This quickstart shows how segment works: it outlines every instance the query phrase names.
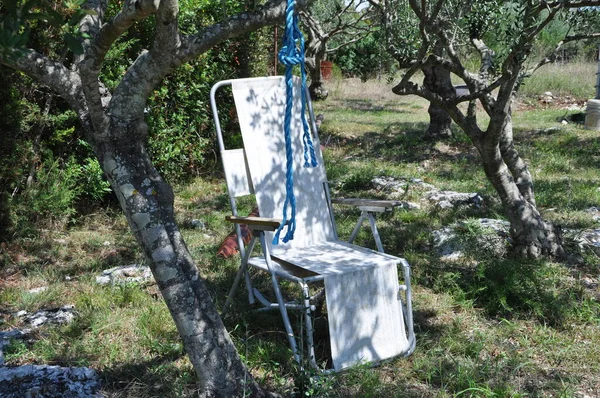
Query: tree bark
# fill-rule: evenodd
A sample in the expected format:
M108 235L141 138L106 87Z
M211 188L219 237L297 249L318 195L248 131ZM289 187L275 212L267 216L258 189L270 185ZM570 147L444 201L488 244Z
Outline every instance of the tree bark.
M108 3L103 0L88 0L86 7L96 12L82 19L80 29L91 37L84 41L85 54L75 57L73 65L68 66L61 62L54 61L31 49L23 51L24 55L15 61L0 59L3 64L21 71L49 87L66 100L77 113L83 130L119 200L133 233L144 252L181 337L197 376L202 397L267 397L276 395L262 390L249 374L226 330L211 299L204 281L196 268L175 221L173 191L155 169L146 151L147 131L148 127L144 119L144 110L149 95L167 74L225 40L281 20L285 12L285 1L269 0L258 10L233 16L200 31L196 36L182 36L178 30L178 0L124 0L121 11L106 23L101 22ZM150 50L139 55L111 94L99 81L99 74L106 55L114 42L136 22L152 15L156 16L155 38ZM299 1L298 6L305 6L305 1Z
M451 98L456 94L450 78L450 72L446 69L436 66L427 66L422 69L424 76L423 85L429 90L445 98ZM437 140L446 139L452 137L451 125L452 120L449 114L443 109L434 103L430 102L428 110L430 121L426 134L427 137L433 140Z
M310 79L309 92L312 100L317 101L326 99L328 95L328 90L325 88L321 72L321 62L324 59L326 51L326 41L321 40L322 33L316 32L314 28L308 27L308 38L305 51L305 65Z
M506 118L506 123L500 136L500 149L503 159L509 168L510 172L515 179L516 184L522 196L535 207L536 205L533 182L532 177L526 164L523 160L514 146L513 137L512 115L509 113Z
M534 199L529 201L528 197L533 198L533 186L530 175L525 164L514 148L512 141L512 126L510 122L504 129L505 134L502 147L507 148L506 154L492 137L489 131L475 145L480 153L485 173L488 179L492 183L502 202L506 216L511 225L510 232L514 249L517 254L525 257L536 258L542 255L553 256L562 256L564 253L559 229L543 219L536 207ZM506 156L511 162L510 168L505 161ZM510 128L510 135L505 131Z
M172 189L156 171L145 149L147 127L142 118L124 119L111 118L107 140L94 146L96 153L118 198L133 233L145 253L155 278L183 341L184 346L196 372L202 397L230 397L247 396L260 397L275 396L260 389L241 361L209 295L208 290L193 261L175 221L173 204L174 198ZM130 137L126 141L121 137Z

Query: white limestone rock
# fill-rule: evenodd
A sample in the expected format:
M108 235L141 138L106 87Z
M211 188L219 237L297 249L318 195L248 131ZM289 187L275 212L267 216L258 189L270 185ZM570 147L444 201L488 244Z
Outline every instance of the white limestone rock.
M501 256L505 254L506 250L506 243L510 240L509 233L510 223L506 221L494 219L483 218L475 220L485 232L475 236L475 242L468 242L471 244L493 253L497 256ZM450 261L455 261L464 257L465 243L457 229L467 223L463 222L462 223L450 225L438 230L432 231L433 245L443 260Z
M38 328L46 324L59 325L70 323L74 320L76 313L74 305L66 305L56 308L41 310L31 314L25 311L19 311L14 315L21 318L33 328Z
M600 208L595 206L594 206L585 210L585 212L590 214L592 218L593 221L600 221Z
M100 380L97 374L93 369L81 367L65 367L45 365L24 365L16 367L0 367L0 396L6 398L38 397L55 398L101 398L102 396L99 391L101 386Z
M39 287L30 289L29 291L28 289L28 293L33 294L38 294L43 292L47 290L48 288L48 286L41 286Z
M483 205L483 197L478 193L462 193L451 191L443 191L433 190L426 194L427 199L436 206L443 209L455 207L461 205L469 205L477 208Z
M96 283L103 285L111 284L112 285L121 285L135 283L144 285L153 283L153 278L152 273L149 267L135 264L132 265L115 267L110 269L104 270L100 275L96 277Z

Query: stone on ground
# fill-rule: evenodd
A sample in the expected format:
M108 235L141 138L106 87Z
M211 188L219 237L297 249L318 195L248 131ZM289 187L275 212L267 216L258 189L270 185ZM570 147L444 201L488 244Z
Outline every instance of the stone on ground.
M45 365L24 365L16 367L0 367L0 397L9 398L35 397L40 398L101 398L99 391L101 385L99 377L93 369L81 367L65 367Z
M134 283L143 284L149 284L153 282L153 277L149 267L135 264L132 265L115 267L110 269L104 270L101 275L96 277L96 283L103 285L109 284L114 285L121 285Z

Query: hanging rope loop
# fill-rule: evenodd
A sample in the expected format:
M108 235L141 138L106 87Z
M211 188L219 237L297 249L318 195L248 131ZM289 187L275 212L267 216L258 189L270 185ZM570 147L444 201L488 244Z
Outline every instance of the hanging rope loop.
M293 238L296 226L295 218L296 214L296 200L294 192L293 171L293 153L291 133L292 116L294 92L293 87L293 69L295 65L300 65L301 75L301 118L303 126L304 167L314 167L318 165L306 115L306 106L307 102L306 91L306 72L304 60L304 38L299 28L298 16L295 12L296 0L288 0L286 10L286 26L283 38L283 45L278 55L279 62L285 66L286 98L286 106L284 122L284 132L286 152L286 197L283 209L283 221L275 233L272 244L278 245L280 234L284 226L289 226L282 242L286 243ZM291 210L289 221L287 215L289 206Z

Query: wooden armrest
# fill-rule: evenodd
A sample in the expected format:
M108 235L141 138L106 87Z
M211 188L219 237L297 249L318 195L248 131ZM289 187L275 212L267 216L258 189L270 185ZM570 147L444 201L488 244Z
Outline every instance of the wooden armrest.
M374 200L370 199L350 198L334 198L330 201L335 204L347 205L356 206L379 207L386 208L392 208L397 207L402 205L402 201L390 200Z
M247 217L239 216L233 216L229 215L231 216L226 216L226 220L233 223L240 224L246 224L251 229L258 230L275 231L280 225L282 221L281 219L268 218L248 216Z

